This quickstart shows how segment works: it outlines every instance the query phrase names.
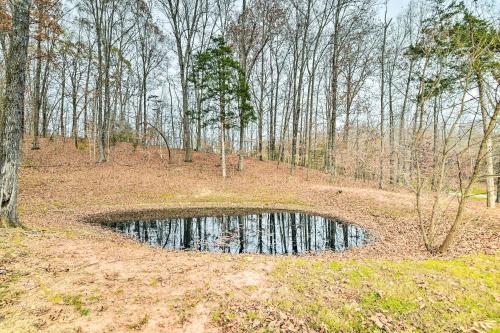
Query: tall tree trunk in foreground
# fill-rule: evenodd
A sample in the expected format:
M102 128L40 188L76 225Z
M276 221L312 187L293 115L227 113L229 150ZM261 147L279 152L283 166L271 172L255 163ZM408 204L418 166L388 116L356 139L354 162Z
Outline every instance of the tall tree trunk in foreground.
M28 40L29 38L29 21L31 0L12 0L13 18L9 52L6 61L6 87L4 105L1 115L0 122L1 148L0 163L1 168L0 175L0 225L7 226L20 226L16 208L18 172L20 162L22 129L21 126L24 107L25 78L26 72Z

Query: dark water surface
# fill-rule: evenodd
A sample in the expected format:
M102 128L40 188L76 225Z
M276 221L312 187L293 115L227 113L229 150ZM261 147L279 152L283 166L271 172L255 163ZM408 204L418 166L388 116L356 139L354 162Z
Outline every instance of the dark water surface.
M186 218L175 218L147 221L131 221L108 224L112 229L130 236L137 240L159 247L172 250L191 250L213 252L240 253L283 254L297 254L313 252L330 251L341 252L353 247L363 246L367 241L367 232L363 229L331 219L301 213L287 212L265 213L241 216L217 216Z

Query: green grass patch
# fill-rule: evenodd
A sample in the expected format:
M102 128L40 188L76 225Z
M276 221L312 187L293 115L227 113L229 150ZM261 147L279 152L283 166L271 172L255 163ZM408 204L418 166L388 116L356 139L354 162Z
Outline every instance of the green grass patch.
M251 193L227 192L217 192L210 190L195 190L191 193L186 193L182 194L169 192L161 193L160 198L163 203L174 204L180 203L187 204L185 203L198 204L204 203L221 204L227 203L236 204L247 204L251 203L275 205L276 204L300 206L305 204L294 193L277 193L265 188L263 188Z
M470 190L470 194L472 195L476 195L487 194L487 192L485 188L481 187L474 187Z
M0 278L0 308L16 302L20 297L25 292L13 286L21 277L23 275L19 272L5 272Z
M146 314L138 321L134 323L126 325L128 326L126 327L132 330L141 330L149 321L149 315Z
M88 316L90 313L90 309L86 307L83 300L83 296L79 294L66 294L58 292L48 288L41 283L41 288L47 300L53 304L66 305L71 306L82 316Z
M258 331L258 327L251 326L257 315L262 328L276 320L276 316L285 318L289 322L303 323L304 327L331 332L374 332L387 331L410 332L450 332L457 331L499 332L500 324L500 306L498 300L500 296L500 260L499 256L475 255L449 260L409 260L398 262L379 260L328 261L312 259L283 259L275 267L270 277L277 286L277 291L273 292L268 300L257 305L241 305L245 300L229 300L230 304L238 304L238 310L229 307L219 309L218 317L221 325L237 325L244 330L249 327ZM224 316L224 311L243 314L228 323L228 316ZM274 309L271 313L268 308Z
M63 298L64 303L68 305L72 305L76 311L80 313L80 315L85 316L89 315L90 313L90 309L86 308L83 303L81 297L82 299L81 295L64 295Z

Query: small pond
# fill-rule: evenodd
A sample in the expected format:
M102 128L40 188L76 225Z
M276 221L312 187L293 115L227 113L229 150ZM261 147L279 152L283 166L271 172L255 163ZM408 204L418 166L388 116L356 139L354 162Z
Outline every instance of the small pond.
M172 250L189 250L226 253L294 254L328 251L342 252L350 248L364 246L367 242L367 233L364 229L332 219L300 213L290 212L272 212L245 215L241 216L213 216L181 218L169 218L156 220L107 223L108 227L132 237L137 240L154 246Z

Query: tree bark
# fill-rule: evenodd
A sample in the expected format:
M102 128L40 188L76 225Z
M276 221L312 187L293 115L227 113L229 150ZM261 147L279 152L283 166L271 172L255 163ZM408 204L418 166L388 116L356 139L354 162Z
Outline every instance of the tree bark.
M220 100L220 130L221 152L221 161L222 177L226 179L226 166L225 145L225 102L223 97L221 97Z
M0 167L0 225L17 227L21 225L17 213L18 173L21 157L22 119L24 108L24 96L25 90L26 68L28 57L27 53L29 36L29 25L31 0L14 0L12 3L13 17L9 51L6 61L6 92L4 100L4 107L0 118L1 144Z
M488 137L486 143L486 153L485 157L486 163L486 175L487 197L487 207L491 208L495 208L496 204L495 201L495 186L493 152L493 142L491 137ZM482 119L483 127L484 135L488 129L488 118L489 118L484 94L484 84L482 74L479 70L476 73L476 78L478 86L479 94L479 101Z
M413 72L414 62L412 59L410 62L403 100L403 104L401 110L399 122L399 135L398 140L399 150L397 156L398 165L397 169L398 175L398 183L402 176L406 183L406 172L405 174L407 164L406 161L406 153L400 152L405 148L406 144L406 137L404 134L406 129L405 124L406 114L409 97L410 85Z
M337 115L338 89L339 57L340 49L339 44L340 30L341 28L340 23L341 13L343 6L341 0L336 1L335 19L333 37L331 66L330 107L331 108L329 128L328 149L325 160L325 169L334 176L336 175L336 157Z
M192 162L192 155L191 134L189 122L189 116L188 93L188 89L187 80L184 76L184 69L181 69L181 73L182 77L181 79L182 91L182 105L183 115L182 119L183 129L183 138L185 153L185 162Z
M247 65L248 51L248 47L246 43L246 14L247 9L246 4L246 0L242 0L242 13L240 17L240 22L241 28L244 34L240 40L240 46L239 44L240 51L240 55L239 59L241 67L243 72L242 74L245 81L247 80ZM245 122L244 112L241 106L242 102L240 102L240 117L239 140L238 168L238 171L242 172L244 169L244 146Z
M497 188L496 203L500 203L500 159L499 159L497 167Z
M389 181L391 185L396 184L395 177L395 166L396 162L395 151L395 120L393 102L393 86L394 64L390 70L388 86L389 92L388 90L389 98L389 145L390 149L389 156L390 163L389 172Z
M60 135L64 140L65 134L64 109L65 101L65 97L66 69L66 57L63 57L62 79L61 92L61 101L59 123L60 121L59 128L59 133Z
M80 77L78 73L79 69L78 61L77 56L74 56L72 66L72 71L70 75L72 88L71 92L72 114L72 125L71 136L74 141L75 147L78 147L78 118L79 118L77 109L78 105L78 95L79 81Z
M385 120L384 107L384 99L385 77L385 60L386 46L387 32L390 22L391 21L387 22L387 1L385 5L384 25L382 46L381 61L381 79L380 90L381 88L380 97L380 145L379 168L379 182L378 186L381 190L384 186L384 174L383 170L384 152L384 124Z
M263 140L264 106L264 94L265 84L264 79L265 81L264 72L264 53L262 53L261 61L260 82L260 93L258 105L259 114L258 119L258 157L260 161L263 161Z
M301 37L302 42L300 46L298 44L299 34L300 30L296 32L294 49L295 48L294 54L295 60L295 64L299 66L299 72L298 79L295 71L294 76L294 80L298 80L296 84L294 81L293 107L292 122L292 140L291 163L291 173L293 174L295 170L297 158L297 147L299 131L299 124L302 112L301 107L302 90L305 67L305 61L307 41L307 35L310 23L310 16L312 8L312 0L307 1L307 10L304 23L303 24L303 33Z
M41 23L38 23L39 35L38 34L36 57L36 64L34 82L34 86L33 109L33 135L32 150L36 150L40 149L38 140L39 132L39 115L41 103L41 72L42 68L41 53L41 36L40 38Z
M84 91L84 102L83 109L84 117L83 122L84 138L87 139L88 135L88 100L89 88L90 74L92 63L92 52L89 52L88 57L87 69L85 82ZM90 47L90 42L89 45Z
M48 122L48 98L47 94L48 88L48 82L50 65L50 61L48 60L47 60L45 65L44 74L42 85L42 90L41 94L42 102L41 108L42 112L42 136L45 137L47 136Z

